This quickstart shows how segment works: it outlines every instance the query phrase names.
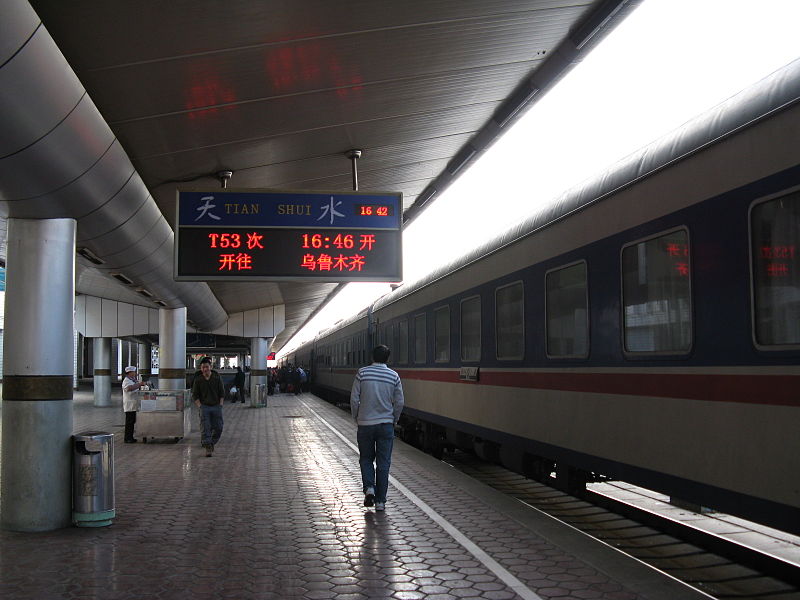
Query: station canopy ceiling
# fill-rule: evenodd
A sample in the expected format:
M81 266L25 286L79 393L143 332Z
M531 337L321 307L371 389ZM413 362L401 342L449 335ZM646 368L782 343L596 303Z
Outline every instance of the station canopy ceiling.
M347 192L352 189L350 149L363 150L358 166L359 190L402 191L404 222L416 217L507 128L633 9L637 2L621 0L379 0L361 1L299 0L295 2L228 0L123 1L91 0L30 0L32 6L129 159L167 223L174 227L176 186L220 188L219 171L233 171L228 187ZM340 285L336 283L289 282L208 282L209 290L227 314L284 303L287 326L272 346L279 350ZM79 256L77 292L150 306L156 306L111 277L111 270L137 280L120 265L93 265ZM24 203L5 194L6 216L25 216ZM208 324L191 303L187 303L189 321ZM99 235L83 235L89 248ZM162 286L179 285L162 274Z

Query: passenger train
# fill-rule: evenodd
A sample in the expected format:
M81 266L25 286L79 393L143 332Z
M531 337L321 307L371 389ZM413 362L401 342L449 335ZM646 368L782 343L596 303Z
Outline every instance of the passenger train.
M312 369L313 390L327 399L347 398L357 368L368 363L372 346L383 342L393 350L389 365L400 373L407 401L399 435L435 454L452 447L471 449L526 475L575 493L589 481L609 478L626 481L691 502L800 534L800 99L800 59L622 161L597 178L562 195L552 206L534 215L500 237L417 282L402 286L283 358Z

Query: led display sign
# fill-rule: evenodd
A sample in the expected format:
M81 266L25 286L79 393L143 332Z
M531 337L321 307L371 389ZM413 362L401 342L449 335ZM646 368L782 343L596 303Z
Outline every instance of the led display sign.
M358 281L402 281L402 246L401 229L402 197L401 193L323 192L293 192L250 190L178 190L175 250L175 279L179 281L234 280L275 280L310 279L329 282Z

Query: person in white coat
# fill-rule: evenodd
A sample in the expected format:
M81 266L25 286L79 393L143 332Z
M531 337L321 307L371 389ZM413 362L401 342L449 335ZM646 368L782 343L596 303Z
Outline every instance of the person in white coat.
M123 408L125 412L125 424L124 443L136 443L137 441L134 437L134 430L137 412L139 408L139 397L134 392L143 388L147 389L145 383L139 380L137 373L137 367L132 365L125 368L125 377L122 382L123 400Z

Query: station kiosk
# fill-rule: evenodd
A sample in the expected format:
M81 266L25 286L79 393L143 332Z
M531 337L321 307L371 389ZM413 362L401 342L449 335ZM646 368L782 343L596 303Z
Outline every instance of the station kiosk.
M178 390L162 390L141 390L137 392L140 400L136 423L136 435L146 442L150 439L161 438L172 438L177 442L191 432L191 415L190 390L186 389Z

